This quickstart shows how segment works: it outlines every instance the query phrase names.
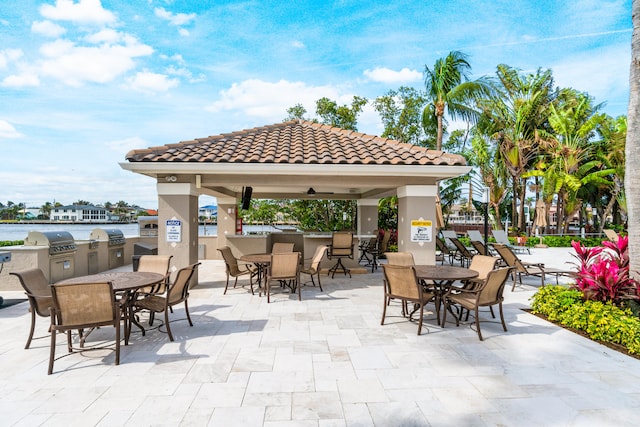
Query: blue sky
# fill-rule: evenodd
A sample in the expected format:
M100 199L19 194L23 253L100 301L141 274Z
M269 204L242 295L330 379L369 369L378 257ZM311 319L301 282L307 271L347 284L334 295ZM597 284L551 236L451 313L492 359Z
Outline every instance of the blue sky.
M166 144L280 122L286 117L286 109L300 102L313 114L315 101L325 96L344 104L357 95L372 99L402 85L423 88L422 70L454 49L468 54L474 77L494 74L497 65L503 63L527 71L551 68L557 85L587 92L606 105L604 111L613 116L626 114L628 101L631 24L631 0L503 1L348 1L323 2L315 0L280 1L60 0L0 0L0 147L3 155L0 170L0 201L39 206L50 200L68 204L80 199L95 203L125 201L149 208L158 207L154 180L122 170L118 164L129 150ZM376 113L368 106L359 119L359 131L378 135L383 131ZM208 204L212 198L202 198L201 204Z

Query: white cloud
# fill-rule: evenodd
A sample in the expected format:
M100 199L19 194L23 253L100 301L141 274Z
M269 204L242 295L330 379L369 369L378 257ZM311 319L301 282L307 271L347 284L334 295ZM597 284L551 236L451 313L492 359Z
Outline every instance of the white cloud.
M189 31L183 28L180 28L179 31L178 31L181 36L185 37L190 35Z
M43 75L50 76L72 86L79 86L86 82L106 83L111 81L126 72L134 68L135 64L133 60L134 57L151 55L153 51L151 47L140 43L134 38L130 36L124 36L124 45L103 45L95 47L89 47L77 46L70 41L62 40L43 45L40 52L49 59L45 59L41 65L41 71Z
M0 50L0 69L6 68L8 64L15 61L23 56L23 51L20 49L7 49L5 50Z
M384 67L378 67L372 70L365 70L364 75L372 81L390 84L399 83L408 83L420 81L422 80L422 73L418 71L409 69L405 67L399 71L395 71Z
M187 14L181 13L174 14L168 11L163 8L155 8L154 11L156 16L163 19L169 21L172 25L179 26L187 24L196 18L196 13Z
M8 122L4 120L0 120L0 138L18 138L24 136L16 130L13 125L12 125Z
M24 72L26 73L10 75L4 78L0 86L7 87L35 87L40 85L40 81L39 77L35 74L31 72Z
M58 37L66 32L65 28L50 21L47 20L43 21L37 21L32 24L31 29L32 32L50 37Z
M112 29L105 29L90 35L85 38L87 42L95 44L108 43L116 43L122 40L123 36L118 32Z
M295 48L304 48L306 47L304 43L300 41L296 40L291 43L291 45Z
M169 78L165 75L146 71L136 73L136 75L128 80L129 86L134 90L146 92L164 92L179 84L179 80Z
M603 49L589 51L582 55L566 56L562 62L556 64L551 67L557 85L561 87L571 87L577 90L587 92L596 98L596 102L602 102L613 98L628 97L629 87L629 75L630 53L627 46L614 46Z
M116 19L115 15L102 7L100 0L81 0L77 3L71 0L56 0L55 6L45 4L40 7L40 11L41 15L48 19L55 20L69 21L84 24L107 24L114 23Z
M297 104L302 104L307 110L310 116L315 112L315 101L323 97L327 97L339 103L351 103L352 95L341 94L337 88L330 86L308 86L303 82L292 82L283 80L273 83L255 79L251 79L239 83L235 83L227 90L220 91L221 99L206 107L209 112L236 111L249 116L262 118L274 122L281 121L286 115L286 110Z

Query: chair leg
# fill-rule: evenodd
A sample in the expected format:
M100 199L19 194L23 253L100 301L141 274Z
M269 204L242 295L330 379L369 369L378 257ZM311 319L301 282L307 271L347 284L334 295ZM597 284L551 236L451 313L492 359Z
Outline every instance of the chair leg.
M30 309L31 315L31 323L29 335L28 339L25 346L25 349L28 349L32 340L35 328L36 317L34 309Z
M193 324L190 315L188 307L188 303L186 299L185 301L185 310L189 324L192 328L193 326Z
M170 310L166 309L164 311L165 322L167 333L169 337L170 341L174 341L174 339L171 331L169 319L169 311Z
M503 328L504 331L507 332L507 327L504 318L503 312L502 303L499 303L499 311L502 324Z
M381 325L383 325L385 320L387 304L388 305L391 299L385 294L384 300L382 317L381 321Z
M48 375L52 374L55 357L56 337L57 331L54 329L52 329L51 334L50 354L48 370Z
M115 365L119 365L120 361L120 320L119 317L117 322L116 329L116 334L115 353Z
M476 304L475 311L475 322L477 330L478 338L479 336L480 341L483 341L483 338L481 333L479 317L479 309L477 305Z
M226 294L228 288L229 282L229 274L227 271L226 283L225 288L223 294L223 295Z
M421 302L420 305L420 310L419 323L418 328L417 335L420 335L421 333L422 326L423 322L424 308L424 303Z

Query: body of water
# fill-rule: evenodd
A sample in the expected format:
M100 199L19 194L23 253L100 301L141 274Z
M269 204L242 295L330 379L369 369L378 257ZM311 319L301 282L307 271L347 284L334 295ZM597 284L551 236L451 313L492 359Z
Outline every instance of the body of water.
M139 236L139 227L137 223L131 223L129 224L0 224L0 241L7 241L24 240L30 231L48 232L49 231L65 231L71 233L75 240L89 240L90 234L95 228L110 229L116 229L121 230L125 237ZM243 228L244 233L277 231L278 230L268 225L245 225ZM213 236L217 235L217 225L199 225L199 236Z

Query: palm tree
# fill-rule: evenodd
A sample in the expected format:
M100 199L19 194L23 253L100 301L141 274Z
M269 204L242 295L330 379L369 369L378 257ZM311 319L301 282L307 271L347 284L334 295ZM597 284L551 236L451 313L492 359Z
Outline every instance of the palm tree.
M471 68L466 55L458 51L452 51L446 57L436 60L433 69L425 65L425 84L428 103L423 112L423 124L426 133L435 118L436 124L436 150L442 150L445 111L453 119L462 119L475 124L480 114L472 105L474 100L483 96L487 96L493 92L491 82L485 77L472 81L468 80Z
M502 64L497 67L498 84L496 96L482 101L484 112L479 124L481 131L497 143L502 160L511 178L512 192L512 224L518 219L517 228L524 229L524 200L526 196L526 179L524 175L536 159L541 141L549 134L548 109L557 96L551 71L538 69L535 73L523 74L517 69ZM517 200L519 200L520 213L517 210Z
M625 151L626 166L625 183L628 213L629 254L630 260L630 272L637 272L640 261L640 216L640 157L637 153L640 148L640 30L640 0L632 0L632 15L633 29L631 49L632 56L630 66L630 98L628 108L628 118L627 137Z
M626 213L625 192L624 186L625 172L625 149L627 129L627 116L620 116L615 119L607 116L599 130L601 138L598 153L598 157L602 160L604 165L614 171L611 177L612 183L608 189L609 196L609 200L602 214L602 219L597 233L601 234L605 224L605 220L609 215L613 213L614 207L617 203L619 209Z

